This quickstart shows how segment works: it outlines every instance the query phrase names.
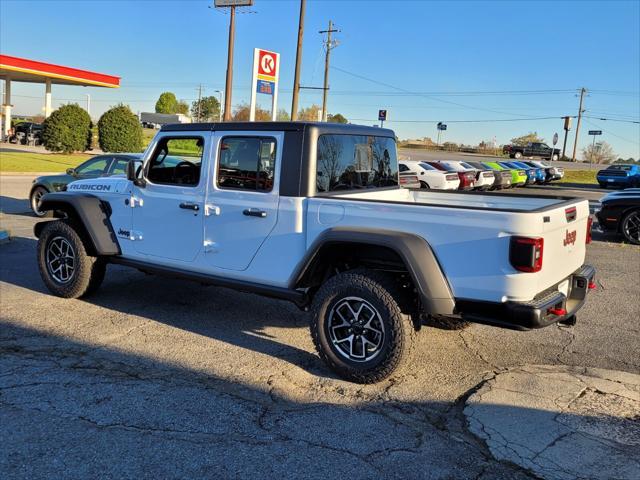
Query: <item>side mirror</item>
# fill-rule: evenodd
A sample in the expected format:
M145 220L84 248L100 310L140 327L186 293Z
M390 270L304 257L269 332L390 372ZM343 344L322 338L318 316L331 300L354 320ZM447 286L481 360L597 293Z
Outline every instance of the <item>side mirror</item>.
M77 173L74 168L69 168L66 170L66 174L72 176L77 176Z
M127 163L126 172L126 176L128 180L133 182L137 186L143 187L145 183L143 179L139 178L137 174L139 168L142 168L140 162L135 160L131 160Z

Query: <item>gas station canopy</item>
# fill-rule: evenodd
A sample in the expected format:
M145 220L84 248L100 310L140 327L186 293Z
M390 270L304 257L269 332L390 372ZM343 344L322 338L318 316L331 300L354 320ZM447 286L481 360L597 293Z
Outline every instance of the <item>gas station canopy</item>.
M120 77L59 65L0 54L0 79L5 80L5 91L3 107L3 127L0 133L3 138L7 137L11 124L11 82L45 83L44 109L46 118L51 114L51 88L52 84L115 88L120 87Z
M91 86L118 88L120 83L120 77L63 66L11 56L0 54L0 78L5 79L9 78L11 81L35 83L45 83L48 78L52 83L57 84Z

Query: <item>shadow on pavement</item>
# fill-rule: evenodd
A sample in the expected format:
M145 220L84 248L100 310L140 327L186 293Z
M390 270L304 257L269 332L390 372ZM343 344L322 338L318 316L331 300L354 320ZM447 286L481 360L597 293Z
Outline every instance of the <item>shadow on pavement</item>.
M0 195L0 213L19 215L35 216L32 212L29 205L29 200L22 198L16 198Z
M344 386L345 396L341 401L292 400L299 385L250 385L201 372L154 357L13 325L0 322L0 437L4 442L0 454L0 469L7 478L331 478L466 479L471 478L538 479L509 461L495 461L485 444L471 434L463 411L467 393L454 403L430 400L407 402L388 400L382 385L371 388L368 395L362 395L351 385ZM550 469L560 479L567 468L597 474L588 478L628 478L629 465L616 464L625 455L630 456L631 446L617 443L618 459L604 459L598 452L599 445L574 440L558 450L554 441L536 451L528 441L530 435L552 439L558 432L540 431L538 425L555 425L559 428L601 422L606 419L564 412L560 421L556 411L510 405L507 399L504 404L482 404L482 416L502 420L503 426L515 418L530 419L522 432L512 431L516 440L503 446L508 453ZM615 464L617 472L607 470Z

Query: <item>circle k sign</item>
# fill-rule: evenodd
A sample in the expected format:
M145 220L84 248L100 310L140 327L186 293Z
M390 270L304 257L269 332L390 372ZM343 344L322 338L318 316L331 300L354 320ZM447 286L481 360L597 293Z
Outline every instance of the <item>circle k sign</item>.
M276 78L277 68L278 54L276 53L264 50L258 50L258 74L261 75Z

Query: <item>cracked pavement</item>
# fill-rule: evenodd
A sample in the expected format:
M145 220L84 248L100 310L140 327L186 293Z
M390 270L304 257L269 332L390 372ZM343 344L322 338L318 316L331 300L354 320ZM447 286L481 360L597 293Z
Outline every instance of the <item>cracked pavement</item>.
M50 296L38 276L32 230L35 219L21 213L21 188L15 191L0 182L3 198L12 197L17 210L0 215L0 223L17 237L0 248L0 470L3 478L274 478L357 478L486 479L581 478L552 476L582 461L574 447L582 445L576 436L562 434L568 430L591 436L602 429L598 391L605 391L602 385L581 394L556 388L552 396L558 402L554 429L533 442L536 423L550 414L544 405L520 405L514 397L486 403L488 386L536 368L536 375L560 375L531 365L574 366L639 373L640 363L637 347L640 341L638 296L640 272L640 248L601 240L588 247L588 261L596 266L601 287L593 293L572 330L553 327L531 332L516 332L475 325L459 332L425 326L419 335L413 365L378 385L354 385L335 378L318 359L309 337L306 316L293 305L238 292L146 275L134 270L110 266L102 289L83 300L66 300ZM623 395L603 443L638 447L623 418L636 422ZM516 414L527 419L518 437L511 439L500 429ZM496 428L486 422L484 435L478 432L465 409L476 408L473 417L504 420ZM559 465L556 470L540 470L535 465L548 458ZM597 478L615 478L607 470L601 469ZM558 459L559 447L575 455ZM514 451L532 463L518 462Z

